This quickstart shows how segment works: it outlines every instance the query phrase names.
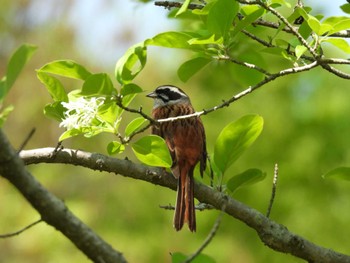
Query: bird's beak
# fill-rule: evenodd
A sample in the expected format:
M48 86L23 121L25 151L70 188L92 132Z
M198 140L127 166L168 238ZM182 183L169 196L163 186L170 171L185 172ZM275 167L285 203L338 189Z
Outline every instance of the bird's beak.
M156 98L157 96L158 95L154 92L152 92L148 94L145 96L151 98Z

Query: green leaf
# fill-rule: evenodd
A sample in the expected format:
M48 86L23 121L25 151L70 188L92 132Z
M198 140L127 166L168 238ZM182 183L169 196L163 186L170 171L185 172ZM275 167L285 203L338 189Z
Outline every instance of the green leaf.
M350 47L349 43L345 40L340 38L324 38L320 41L323 42L327 42L333 45L338 48L347 53L350 53Z
M239 5L237 1L227 0L217 0L213 5L210 10L207 19L207 27L210 32L214 34L218 37L226 38L232 25L234 19L237 14L239 9Z
M191 0L185 0L182 4L181 8L180 8L176 14L176 16L177 16L187 11L188 5L190 4Z
M227 187L232 193L236 191L238 188L254 184L262 180L266 177L266 173L263 173L261 170L253 168L245 171L230 178L227 183Z
M6 75L1 79L0 84L0 104L4 99L6 95L9 91L18 77L25 65L29 60L37 49L35 46L27 44L23 44L16 50L9 60L8 64L7 69Z
M72 130L68 130L61 134L60 138L59 136L59 141L62 141L75 136L83 134L83 131L76 129L70 129Z
M339 7L343 10L342 11L348 14L350 14L350 4L348 3L346 4L344 4Z
M125 145L124 145L117 141L114 141L110 142L107 146L107 151L109 155L117 154L122 153L125 149Z
M115 76L117 80L120 84L125 84L130 82L139 74L146 64L147 58L147 48L144 41L129 48L125 54L120 58L116 64L115 72Z
M0 128L2 127L6 120L9 114L13 111L14 107L13 105L10 105L8 106L1 111L3 112L0 112Z
M256 115L246 115L235 121L226 126L221 132L216 141L214 149L214 161L219 169L224 173L234 161L236 161L240 156L257 138L260 134L263 128L263 117Z
M38 79L43 83L50 94L54 101L62 101L66 102L68 101L68 97L66 92L65 91L63 86L60 81L56 78L47 74L47 73L42 72L38 71L37 74Z
M211 62L211 59L204 57L198 57L187 61L180 66L177 72L178 75L180 79L184 82L185 82L188 80L195 74L199 71L209 63Z
M64 117L64 113L66 109L62 106L61 102L58 102L58 101L51 104L47 104L44 108L44 115L48 117L56 120L60 122L61 122Z
M350 167L339 167L330 171L323 175L321 176L325 179L332 178L336 179L340 179L348 181L350 181Z
M308 15L308 17L307 22L310 27L316 34L320 35L320 31L321 25L320 21L316 18L310 15Z
M9 61L6 76L6 87L7 91L11 88L20 73L24 67L26 63L27 63L34 53L36 51L37 47L32 45L26 44L24 44L19 47L11 57Z
M170 32L165 32L157 35L151 39L146 40L146 44L149 45L165 47L170 48L172 48L193 49L189 43L189 42L193 37L193 35L186 33L182 32L168 31Z
M69 78L84 80L86 80L91 74L86 68L72 60L58 60L46 64L38 70L38 72L42 72L49 73Z
M340 31L344 30L348 30L350 27L350 18L342 16L338 17L329 17L323 21L323 24L327 24L332 28L330 29L328 34L333 34Z
M168 148L165 142L161 137L154 135L149 135L142 138L132 144L132 148L134 153L139 160L144 163L151 166L166 167L171 167L172 161Z
M125 96L139 93L143 91L142 88L137 85L133 83L128 83L130 84L126 84L122 86L120 93L124 98Z
M125 130L125 136L129 136L135 131L139 129L146 121L147 120L142 117L138 117L131 121L127 126Z
M234 30L232 34L232 36L234 36L240 32L245 28L250 25L255 21L261 17L265 12L266 11L262 8L258 6L254 5L248 5L250 6L245 6L245 13L247 13L245 17L242 20L238 21L234 28Z
M115 93L116 93L116 91L113 86L113 84L111 80L107 74L103 73L98 73L100 74L94 74L89 76L84 83L82 87L81 94L82 95L111 95Z
M191 45L211 45L218 44L216 45L223 44L223 39L224 38L220 37L216 39L215 34L214 34L209 37L192 38L192 39L187 42Z
M306 47L302 45L298 45L297 47L296 45L295 52L297 59L299 59L307 50L307 48Z

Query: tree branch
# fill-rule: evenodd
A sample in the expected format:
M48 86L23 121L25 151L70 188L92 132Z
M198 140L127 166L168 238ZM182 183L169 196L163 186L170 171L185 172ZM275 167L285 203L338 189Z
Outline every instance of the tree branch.
M82 222L67 208L63 202L43 187L26 169L23 162L16 153L1 130L0 131L0 174L14 185L34 208L39 212L43 221L54 227L65 235L69 239L88 257L95 262L107 263L118 262L126 262L121 253L116 251ZM49 152L52 156L53 147Z
M200 202L209 204L219 210L225 207L224 211L229 215L243 222L247 225L255 230L264 244L277 251L288 253L311 262L321 262L328 263L332 262L345 263L350 263L350 256L345 255L317 245L289 231L286 227L271 220L258 211L243 204L221 192L216 191L209 187L197 182L195 184L195 196ZM51 163L62 163L83 166L95 170L111 172L124 176L138 179L176 190L176 179L169 174L165 174L162 169L149 167L139 164L135 164L128 160L122 160L95 153L90 153L77 150L64 149L52 155L53 148L44 148L40 149L21 151L20 156L26 164Z

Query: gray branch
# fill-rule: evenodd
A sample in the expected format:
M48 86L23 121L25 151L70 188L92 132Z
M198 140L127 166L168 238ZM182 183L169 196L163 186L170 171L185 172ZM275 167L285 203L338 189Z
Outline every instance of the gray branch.
M258 211L251 208L226 195L196 181L195 188L195 196L200 202L209 204L219 210L225 207L224 211L229 215L241 221L255 230L264 244L277 251L288 253L311 262L326 263L334 262L343 263L350 263L350 256L342 254L326 248L317 245L289 231L286 227L271 220ZM46 163L62 163L83 166L95 170L111 172L136 179L138 179L175 190L176 190L176 181L170 174L166 174L162 169L149 167L134 163L128 160L122 160L95 153L90 153L77 150L64 149L52 155L54 148L44 148L35 150L21 151L20 156L27 165L31 164Z
M23 162L8 141L6 137L0 129L0 175L10 181L28 201L41 215L41 219L61 232L69 239L89 258L94 262L109 263L122 262L126 262L121 253L116 251L107 243L87 226L68 209L63 202L41 185L27 170ZM52 154L53 149L50 150Z

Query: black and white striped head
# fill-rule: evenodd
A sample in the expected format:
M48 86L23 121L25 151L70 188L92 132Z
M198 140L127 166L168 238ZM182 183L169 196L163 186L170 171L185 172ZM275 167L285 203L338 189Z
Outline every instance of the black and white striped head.
M163 106L176 104L181 103L190 103L190 100L188 96L179 88L175 86L169 85L164 85L157 87L154 91L148 94L146 96L154 99L154 108L160 107Z

